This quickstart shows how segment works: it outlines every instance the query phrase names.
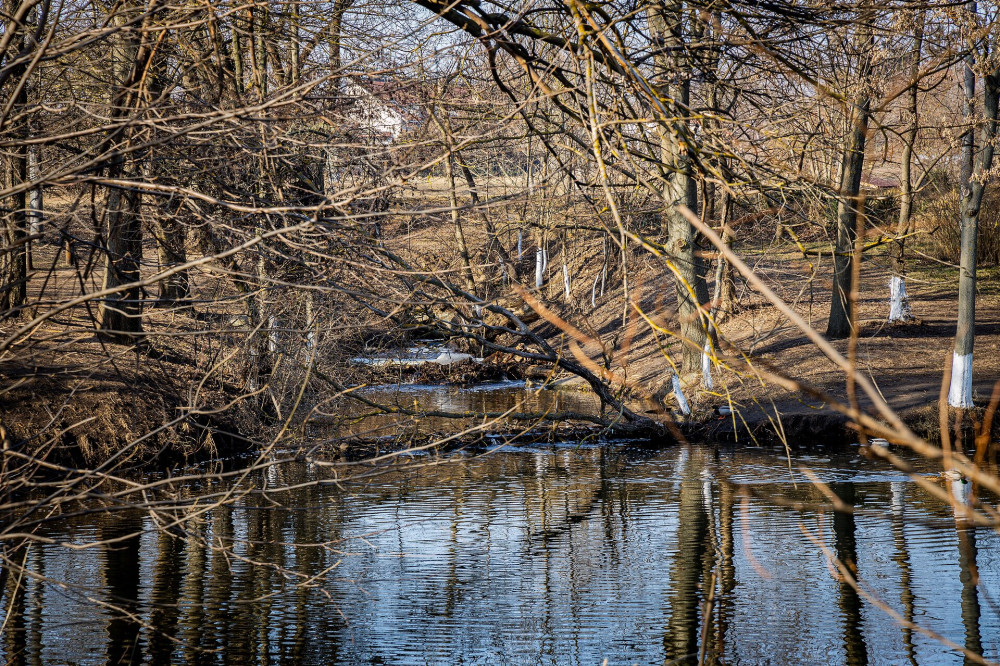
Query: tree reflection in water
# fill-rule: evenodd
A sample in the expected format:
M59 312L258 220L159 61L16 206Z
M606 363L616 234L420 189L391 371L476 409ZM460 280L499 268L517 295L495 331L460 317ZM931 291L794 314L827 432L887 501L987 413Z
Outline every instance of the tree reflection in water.
M324 468L293 462L250 479L241 498L206 511L196 519L164 530L147 515L97 513L68 520L52 537L107 542L94 551L40 543L10 554L2 605L7 612L0 656L3 662L53 664L87 660L96 653L109 663L399 663L542 663L718 663L863 663L883 660L926 664L961 663L962 656L920 633L900 627L850 585L831 577L822 554L800 528L818 521L834 554L866 584L876 581L887 604L965 647L994 659L996 647L983 638L1000 634L997 610L980 602L980 587L1000 580L997 562L976 562L979 550L1000 547L997 534L965 525L951 510L890 470L858 476L850 453L805 461L856 513L819 511L825 499L806 479L792 478L782 454L698 447L657 450L567 444L455 457L446 463L427 455L350 485L328 484ZM32 575L15 585L19 557ZM74 583L66 590L44 580L46 575ZM736 502L747 506L735 520Z

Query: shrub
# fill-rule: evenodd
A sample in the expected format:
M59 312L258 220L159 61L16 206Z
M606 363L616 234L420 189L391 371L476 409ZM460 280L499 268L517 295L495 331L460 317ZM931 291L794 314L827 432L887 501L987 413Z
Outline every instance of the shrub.
M922 208L926 221L926 225L931 229L931 254L940 259L958 264L960 257L959 197L957 190L952 189L927 201ZM1000 193L987 190L980 209L979 230L977 245L977 263L983 265L1000 263Z

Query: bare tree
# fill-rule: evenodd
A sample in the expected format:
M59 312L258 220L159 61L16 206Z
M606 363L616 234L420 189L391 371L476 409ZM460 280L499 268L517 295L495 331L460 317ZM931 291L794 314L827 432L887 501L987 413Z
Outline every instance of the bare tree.
M986 44L979 44L978 30L972 27L973 43L977 48L967 56L964 79L964 103L963 112L970 124L963 137L961 197L960 203L961 265L959 274L958 317L948 402L953 407L972 408L972 377L975 331L977 239L980 210L994 156L1000 100L1000 70L994 61L996 54L985 45L994 43L992 34L985 37ZM980 143L978 152L974 143L975 131L972 119L975 90L975 79L977 70L983 78L982 121L975 124L980 126ZM979 17L973 2L968 13L972 26L978 26Z

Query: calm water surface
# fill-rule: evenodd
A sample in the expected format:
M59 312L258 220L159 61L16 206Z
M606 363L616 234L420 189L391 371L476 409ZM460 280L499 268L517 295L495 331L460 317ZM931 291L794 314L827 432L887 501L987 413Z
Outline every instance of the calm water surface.
M696 663L701 645L708 663L745 664L961 664L963 656L926 635L902 628L883 608L994 660L1000 656L1000 538L994 531L964 529L951 512L904 476L848 452L792 457L858 510L852 515L818 510L822 495L777 451L716 449L706 446L653 451L567 443L453 455L449 459L411 458L405 467L353 482L288 486L329 480L333 470L301 462L272 467L243 486L257 488L229 506L211 509L183 535L159 530L150 515L80 517L57 524L48 536L75 544L123 536L116 544L80 550L63 545L34 545L25 556L30 575L18 594L4 593L5 616L0 661L29 664L170 663L449 664L637 664ZM830 556L854 564L865 595L831 576Z

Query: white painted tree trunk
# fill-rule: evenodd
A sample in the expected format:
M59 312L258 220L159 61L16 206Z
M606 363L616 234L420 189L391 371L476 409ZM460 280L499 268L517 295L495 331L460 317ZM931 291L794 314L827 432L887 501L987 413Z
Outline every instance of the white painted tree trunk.
M890 308L888 320L891 323L899 323L906 322L912 319L912 315L906 291L905 278L901 276L895 275L891 279L889 284L890 292Z
M950 387L948 401L951 407L967 409L973 407L972 394L972 380L973 354L961 355L954 351Z
M249 346L249 363L247 377L247 389L252 392L258 390L257 376L258 358L259 357L256 342L252 340Z
M678 376L675 371L672 375L672 382L673 392L678 405L679 412L684 415L690 415L691 411L686 398L683 393Z
M28 215L30 227L30 235L38 234L42 226L43 194L41 186L37 185L30 190L28 194L29 198L29 206ZM28 151L28 178L33 182L39 181L39 171L37 149L33 147Z
M278 341L277 322L276 317L270 316L268 319L268 350L271 354L275 354L278 349Z
M523 255L523 231L519 229L517 240L517 255L518 259L521 259Z
M571 297L571 284L568 267L565 263L562 265L562 269L564 281L564 288L566 301L570 303Z
M710 340L706 338L706 342L703 350L702 359L702 375L703 385L710 390L714 388L713 380L711 374L712 365Z
M535 276L535 288L540 290L544 283L544 252L540 247L536 251Z
M601 279L601 274L595 277L592 288L591 300L591 304L592 308L596 308L597 286Z

